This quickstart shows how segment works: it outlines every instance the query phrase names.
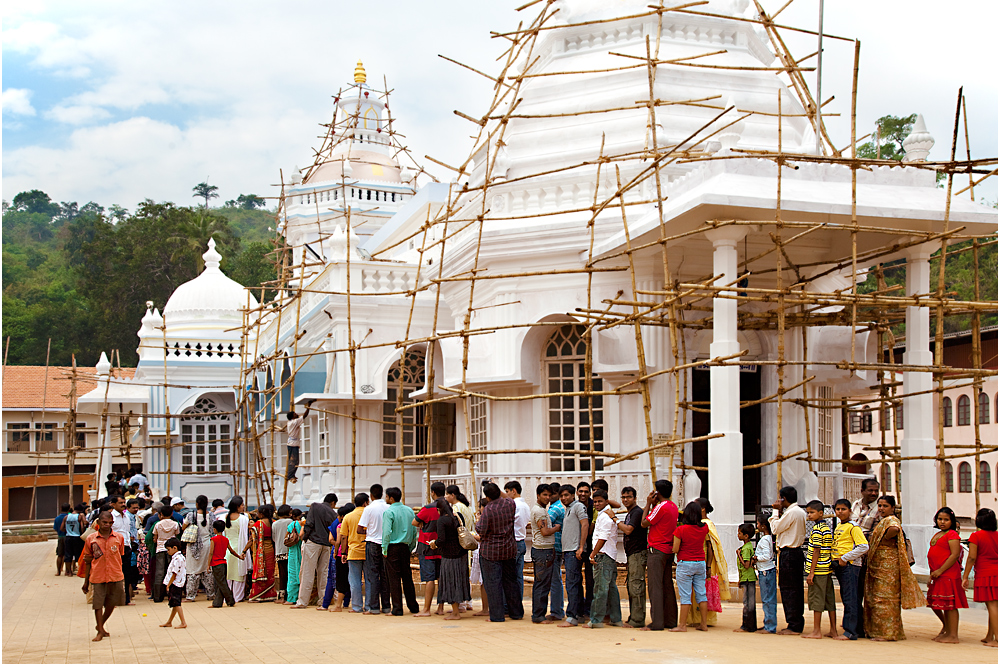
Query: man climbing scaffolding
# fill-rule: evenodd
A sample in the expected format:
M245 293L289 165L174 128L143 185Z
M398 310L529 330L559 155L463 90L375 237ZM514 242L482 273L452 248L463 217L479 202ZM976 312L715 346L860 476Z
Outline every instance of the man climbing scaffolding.
M297 482L296 474L299 462L299 454L301 429L304 418L309 414L312 402L308 402L302 415L298 415L293 407L287 414L287 423L285 429L287 433L287 446L288 452L287 469L285 479L293 483Z

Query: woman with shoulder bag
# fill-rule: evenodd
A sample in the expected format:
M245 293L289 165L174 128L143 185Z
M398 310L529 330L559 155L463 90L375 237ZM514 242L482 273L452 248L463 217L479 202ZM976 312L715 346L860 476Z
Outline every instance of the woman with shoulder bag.
M185 527L181 538L187 542L186 564L187 568L186 595L185 601L195 601L199 585L204 585L206 597L209 601L214 600L215 590L214 579L209 567L211 547L210 543L213 533L213 523L209 518L208 499L205 495L199 495L195 500L196 508L184 518Z
M461 604L471 600L468 560L468 551L463 547L459 537L459 527L466 527L459 515L455 514L447 500L440 498L435 503L439 513L437 524L437 538L430 543L431 548L439 551L442 557L438 601L442 604L451 604L452 612L444 618L448 620L460 620Z
M284 543L288 553L288 576L286 602L291 605L295 605L297 601L300 583L301 543L301 534L303 526L302 511L296 508L291 511L292 521L287 525Z

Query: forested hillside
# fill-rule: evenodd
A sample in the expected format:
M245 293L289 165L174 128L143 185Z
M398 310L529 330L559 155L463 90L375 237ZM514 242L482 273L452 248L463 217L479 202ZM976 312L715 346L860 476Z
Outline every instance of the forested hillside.
M273 213L259 208L264 201L252 195L228 202L225 207L182 206L146 200L131 212L116 205L106 209L95 203L54 203L46 193L36 190L16 195L9 205L4 203L2 222L3 340L9 364L45 364L48 339L52 338L50 365L68 365L74 353L79 365L94 365L102 352L118 349L123 365L135 366L138 328L148 299L161 309L174 288L197 275L208 240L213 236L223 257L222 269L228 276L248 287L276 278L270 259Z
M274 213L260 209L264 202L254 195L243 195L221 207L183 206L146 200L131 212L115 205L106 209L97 204L55 203L43 192L35 190L16 195L10 204L4 203L2 222L3 338L9 364L45 364L47 342L51 338L51 365L68 365L74 353L80 365L94 365L102 351L118 350L123 365L135 366L137 333L148 299L161 309L176 286L195 277L202 269L201 258L210 237L214 237L223 257L222 270L244 286L257 286L276 277L271 259ZM974 300L973 252L948 253L945 290L960 300ZM980 299L997 300L997 244L980 250ZM884 265L887 286L904 284L905 272L901 264L891 263ZM945 321L946 333L969 328L970 316L948 316ZM869 293L877 288L874 270L859 290ZM983 325L997 324L997 313L982 316ZM937 289L937 261L932 269L932 289ZM205 203L213 197L212 188L205 184ZM895 327L898 336L905 333L901 324ZM965 245L953 245L948 252L960 250Z

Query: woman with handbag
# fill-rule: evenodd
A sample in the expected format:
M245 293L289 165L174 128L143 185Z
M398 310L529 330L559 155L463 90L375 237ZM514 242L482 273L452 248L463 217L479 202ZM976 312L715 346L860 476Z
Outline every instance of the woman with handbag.
M464 523L472 542L476 542L474 534L475 530L476 517L468 499L457 485L448 485L446 489L445 498L451 506L453 511ZM470 548L466 547L468 555L470 570L470 584L481 583L481 575L477 578L473 573L478 567L478 543L476 547ZM471 600L463 603L461 609L469 611L473 609Z
M707 625L712 626L717 624L717 614L722 611L722 601L730 598L727 563L723 546L715 524L707 517L714 509L707 498L697 498L695 502L700 504L702 516L702 523L709 527L705 543L706 552L711 553L708 575L706 581L706 591L708 598ZM692 626L701 624L698 604L692 604L687 624Z
M296 508L291 511L292 521L287 526L284 542L288 553L288 577L286 599L286 604L295 605L297 601L300 584L301 542L301 534L303 526L302 511Z
M877 503L880 520L869 538L868 568L865 579L864 630L872 641L893 641L905 639L900 609L912 609L924 604L923 594L911 570L907 557L906 540L901 527L901 522L895 515L895 496L885 495L878 499Z
M460 529L467 539L472 535L465 530L465 524L460 515L456 515L448 501L442 498L435 502L439 515L437 522L437 537L429 543L430 547L440 552L442 558L440 575L439 600L440 604L451 604L452 612L445 616L445 620L457 620L461 618L461 604L471 601L468 561L468 552L461 540Z
M214 579L209 567L211 547L211 538L214 533L209 513L207 496L199 495L196 499L196 508L186 516L181 541L187 544L186 562L187 576L185 601L195 601L199 584L204 586L207 600L214 601L215 589Z

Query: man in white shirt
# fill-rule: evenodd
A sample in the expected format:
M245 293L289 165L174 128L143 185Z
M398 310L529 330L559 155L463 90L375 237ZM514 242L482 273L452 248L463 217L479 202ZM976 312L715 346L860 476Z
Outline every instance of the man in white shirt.
M127 486L131 486L138 483L140 491L144 490L148 484L146 479L137 469L132 476L127 482Z
M777 633L785 635L802 634L805 625L804 616L804 587L803 582L805 559L802 547L806 534L806 518L805 511L797 505L797 492L794 487L786 486L779 489L779 499L772 506L775 510L768 519L779 555L778 560L778 581L787 627Z
M297 482L296 474L299 462L299 452L301 437L301 428L305 417L309 415L310 408L308 404L303 414L299 416L293 408L287 413L287 423L285 428L287 435L287 439L286 443L288 454L286 473L286 480L294 484Z
M126 590L126 605L131 604L131 594L130 590L134 582L133 569L131 563L132 531L132 523L126 510L126 499L119 494L111 498L111 503L113 520L112 531L122 536L124 543L121 558L124 577L124 586Z
M378 615L381 613L391 614L389 584L388 586L382 548L383 538L383 517L388 505L383 498L383 487L379 484L373 484L370 488L371 501L362 514L357 530L359 535L365 535L364 583L367 603L369 607L368 615Z
M592 497L594 508L598 515L595 523L592 537L593 547L590 559L594 567L594 594L591 606L591 618L589 623L584 623L582 627L595 628L602 627L606 613L610 616L611 625L621 627L622 621L620 597L617 588L617 540L618 536L617 517L608 503L608 494L604 489L598 489L593 492Z
M523 577L524 561L526 553L526 530L531 518L531 508L521 496L522 486L518 481L514 480L505 483L504 490L507 497L515 502L514 535L517 549L516 568L517 579L523 589Z

